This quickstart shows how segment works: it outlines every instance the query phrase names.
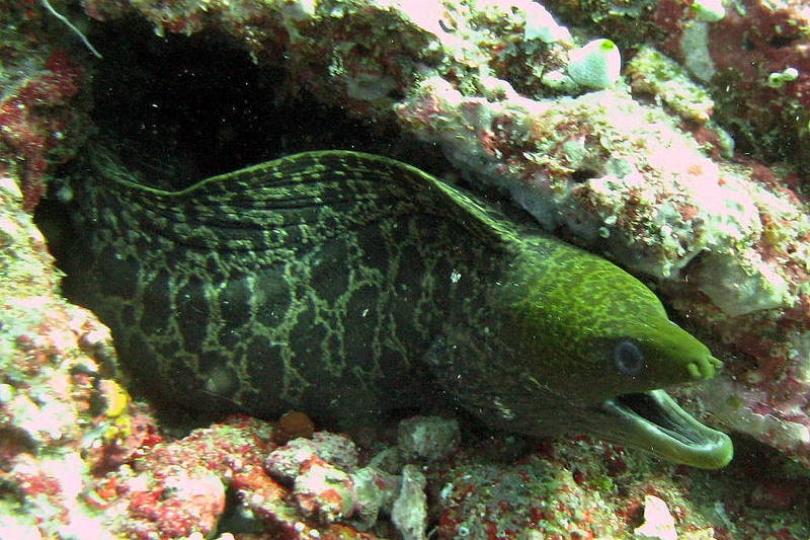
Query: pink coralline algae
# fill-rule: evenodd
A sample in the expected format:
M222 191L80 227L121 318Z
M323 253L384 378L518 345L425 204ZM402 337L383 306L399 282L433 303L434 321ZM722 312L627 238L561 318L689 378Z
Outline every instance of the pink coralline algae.
M400 481L397 477L377 467L371 466L360 467L357 447L348 437L324 432L316 432L311 440L297 439L269 453L265 464L266 470L275 478L292 486L292 495L298 507L305 515L325 523L354 520L366 529L376 524L381 509L389 512L399 492Z
M112 530L131 538L180 538L197 532L207 535L214 531L219 519L225 508L225 482L238 474L245 474L260 461L260 455L268 447L265 439L270 431L262 432L262 425L235 418L233 422L197 431L180 441L160 443L151 448L145 446L140 452L140 457L98 479L93 488L86 492L88 502L103 511L109 520L105 525Z

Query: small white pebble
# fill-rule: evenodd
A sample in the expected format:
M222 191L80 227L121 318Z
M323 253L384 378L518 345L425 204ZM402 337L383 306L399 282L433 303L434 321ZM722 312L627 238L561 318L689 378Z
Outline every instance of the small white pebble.
M443 500L447 500L452 495L454 488L454 487L452 483L448 483L441 489L440 494L440 498Z
M651 540L677 540L677 533L675 527L675 521L668 509L664 500L654 496L646 495L644 502L644 523L639 527L634 530L634 537L638 539Z

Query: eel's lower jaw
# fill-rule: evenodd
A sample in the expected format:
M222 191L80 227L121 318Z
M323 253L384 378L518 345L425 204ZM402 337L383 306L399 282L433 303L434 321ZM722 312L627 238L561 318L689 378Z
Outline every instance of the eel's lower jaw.
M656 454L671 461L705 469L716 469L727 465L733 456L733 446L731 440L726 434L704 425L684 410L664 390L654 390L648 392L622 395L604 402L600 408L600 412L611 417L615 433L605 433L606 437Z

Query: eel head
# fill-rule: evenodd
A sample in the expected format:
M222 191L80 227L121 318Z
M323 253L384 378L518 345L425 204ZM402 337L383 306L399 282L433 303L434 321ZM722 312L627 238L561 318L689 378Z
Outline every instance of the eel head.
M500 339L510 345L511 361L519 365L518 377L533 382L534 390L512 400L519 431L541 433L586 431L608 440L650 451L669 460L701 468L718 468L727 464L734 454L731 439L725 434L701 423L678 405L663 389L668 387L700 382L713 378L721 364L703 343L669 319L659 299L646 285L609 261L567 246L553 246L517 264L505 287L493 292L500 299L499 316L503 321Z

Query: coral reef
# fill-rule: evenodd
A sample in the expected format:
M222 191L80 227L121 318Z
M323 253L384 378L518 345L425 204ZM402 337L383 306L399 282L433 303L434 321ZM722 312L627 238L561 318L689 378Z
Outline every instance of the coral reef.
M364 518L364 529L374 524L379 503L378 493L394 494L398 485L395 476L377 471L366 479L363 470L357 470L341 458L341 450L352 449L354 444L344 437L317 431L312 441L294 438L287 446L277 447L272 441L273 428L270 424L245 417L234 417L222 423L199 429L177 441L161 443L143 451L131 464L120 468L95 481L91 498L106 516L108 530L132 538L182 538L193 534L212 535L223 516L226 505L226 488L236 495L236 503L230 514L239 514L239 520L231 520L235 529L265 529L269 535L277 534L285 538L374 538L338 521L346 521L356 513ZM355 465L358 456L348 450Z
M772 2L765 0L745 0L734 2L679 0L625 2L620 0L563 0L556 3L569 19L595 32L615 40L623 46L634 47L641 43L653 44L661 51L679 60L699 82L703 82L716 103L715 119L731 131L744 153L752 153L757 159L786 161L798 166L805 175L810 171L808 148L810 133L808 109L810 77L810 56L806 53L810 38L810 15L803 0Z
M718 105L717 118L733 130L736 138L759 157L797 162L806 175L810 162L806 157L810 142L810 116L807 111L810 104L810 58L806 51L810 40L810 15L802 2L794 1L775 3L757 0L742 1L738 7L725 10L725 15L712 21L701 18L698 10L679 0L669 0L660 3L654 16L669 36L659 44L663 50L677 57L699 79L709 83Z
M91 475L115 468L132 459L137 449L154 441L155 425L147 410L131 402L126 392L119 384L112 360L114 356L109 332L87 311L67 303L58 296L58 276L42 236L23 207L27 200L16 178L4 167L0 174L0 275L0 403L0 538L51 537L74 538L99 530L98 538L104 538L102 523L82 500L84 486Z
M749 471L734 466L722 477L687 471L679 467L647 461L645 457L611 445L580 438L576 441L540 446L516 461L503 459L515 451L508 440L488 441L455 454L448 463L428 470L429 484L440 501L437 538L500 538L504 539L627 538L659 538L706 539L787 537L794 538L803 533L800 525L740 499L740 490ZM585 461L576 461L583 450L588 457ZM483 451L490 459L482 459Z
M55 51L51 54L40 69L27 69L27 74L18 81L10 82L9 91L5 92L0 103L0 138L11 154L17 156L22 162L24 208L32 211L45 191L44 176L49 165L57 165L72 158L74 153L62 140L69 136L66 131L82 131L80 115L70 107L66 106L77 94L82 76L79 69L64 52Z
M810 292L807 284L810 229L802 185L808 172L808 19L801 1L716 3L680 0L624 2L463 1L303 0L164 2L153 0L88 0L56 6L82 27L82 11L99 26L129 16L148 21L159 34L225 33L260 64L284 67L287 93L306 92L372 124L388 122L438 148L473 185L500 187L550 231L607 256L649 280L685 323L702 334L726 363L726 372L712 383L682 393L695 408L807 465L810 461ZM671 516L680 538L807 538L807 474L779 457L744 445L727 473L688 471L606 444L582 439L514 450L507 440L462 443L443 422L420 424L441 449L425 451L375 440L373 457L345 436L316 431L312 439L273 439L273 424L238 416L173 440L144 406L131 400L117 371L109 333L87 312L60 299L59 275L30 216L57 166L72 159L90 131L88 70L95 58L37 2L0 2L0 22L8 38L0 48L0 307L0 537L19 538L174 538L221 534L221 538L327 538L422 537L427 523L438 523L437 538L591 538L646 534ZM570 63L593 39L611 39L628 63L614 85L610 61L596 91Z
M403 540L420 540L426 538L427 512L427 502L425 492L426 478L416 465L406 465L402 472L401 488L398 498L394 502L391 512L391 519L401 533Z
M304 514L325 522L332 522L356 518L365 530L375 524L381 509L389 511L398 491L399 479L373 466L358 467L359 456L355 444L346 437L318 431L311 442L303 439L294 440L269 454L265 466L268 472L280 481L293 484L292 494L298 506Z

